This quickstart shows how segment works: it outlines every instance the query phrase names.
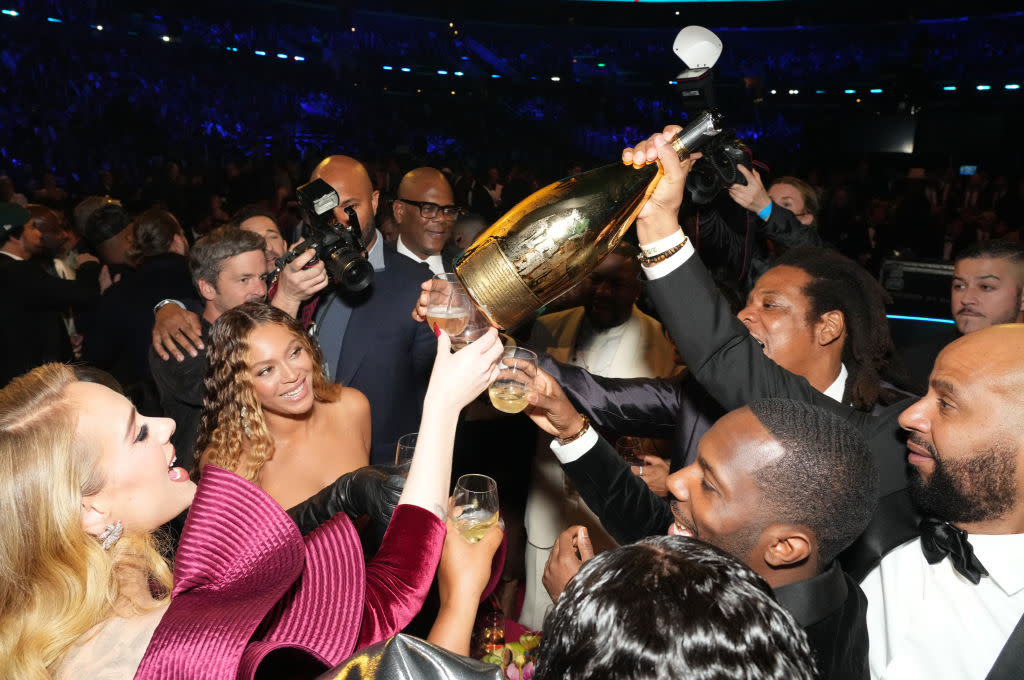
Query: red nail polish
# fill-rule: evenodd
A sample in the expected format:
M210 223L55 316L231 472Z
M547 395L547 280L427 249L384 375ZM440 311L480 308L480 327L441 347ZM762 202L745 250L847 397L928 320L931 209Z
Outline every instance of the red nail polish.
M436 322L434 323L433 324L433 330L435 334L436 337L440 337L441 332Z

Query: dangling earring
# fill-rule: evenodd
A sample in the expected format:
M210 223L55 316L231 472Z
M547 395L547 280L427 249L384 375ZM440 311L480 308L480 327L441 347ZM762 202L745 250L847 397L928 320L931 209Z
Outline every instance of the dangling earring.
M123 532L123 527L122 522L119 520L112 524L106 525L105 530L98 537L102 542L102 546L104 550L109 550L119 539Z
M247 416L247 407L243 405L241 409L241 423L245 434L247 438L252 438L252 434Z

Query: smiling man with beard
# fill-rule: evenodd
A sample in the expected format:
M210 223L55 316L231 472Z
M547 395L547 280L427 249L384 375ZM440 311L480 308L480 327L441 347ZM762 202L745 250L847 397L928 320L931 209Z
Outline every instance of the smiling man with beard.
M808 404L784 399L759 400L723 416L699 442L697 461L667 478L673 519L667 533L697 538L736 556L770 584L779 602L805 630L816 658L820 679L868 678L865 596L834 559L867 527L877 498L877 476L872 457L858 431L833 414ZM550 376L540 373L541 393L531 398L530 415L538 426L557 437L551 447L562 462L587 454L615 456L611 446L596 435ZM561 535L546 569L545 580L554 598L590 555L589 537L574 527ZM608 511L600 498L587 499L600 517Z
M965 679L1020 677L1020 655L1024 642L1017 634L1013 645L1005 645L1024 613L1024 485L1021 475L1021 459L1024 454L1024 324L994 325L966 335L941 351L930 377L928 394L902 413L898 422L908 433L908 460L912 467L911 495L926 517L921 523L921 535L889 552L862 583L871 606L868 618L872 678L911 680L942 677Z

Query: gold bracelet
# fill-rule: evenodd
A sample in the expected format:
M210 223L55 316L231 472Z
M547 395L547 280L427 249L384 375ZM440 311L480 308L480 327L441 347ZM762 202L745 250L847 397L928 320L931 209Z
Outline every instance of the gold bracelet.
M684 240L680 243L658 254L650 256L647 256L641 253L638 257L638 259L642 265L649 267L659 263L665 260L676 253L684 247L688 241L684 236Z
M582 415L583 423L580 429L574 434L568 437L558 439L560 445L565 445L578 439L589 429L590 423L589 419L586 415Z

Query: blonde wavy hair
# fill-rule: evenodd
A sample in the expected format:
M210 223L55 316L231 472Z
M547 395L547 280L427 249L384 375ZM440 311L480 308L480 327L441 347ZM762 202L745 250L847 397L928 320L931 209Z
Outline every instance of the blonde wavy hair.
M274 454L274 442L267 429L261 405L253 387L249 363L249 336L255 328L268 324L277 324L289 330L313 360L313 392L315 400L321 402L336 402L343 387L327 380L322 373L323 360L321 351L297 321L284 312L264 302L249 302L224 312L213 325L207 355L207 368L204 380L205 394L196 449L198 453L193 474L199 474L203 465L212 464L227 469L257 484L262 467Z
M67 398L66 388L77 380L73 370L61 364L46 364L14 380L0 392L0 516L7 519L0 523L0 664L5 677L48 678L66 651L83 634L116 611L122 615L143 612L140 604L121 597L122 570L143 569L167 598L171 587L171 573L150 535L125 535L108 551L82 528L83 498L98 493L106 482L96 462L100 454L93 442L76 436L77 413Z

